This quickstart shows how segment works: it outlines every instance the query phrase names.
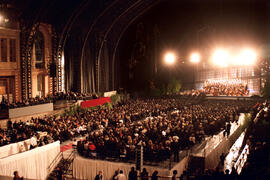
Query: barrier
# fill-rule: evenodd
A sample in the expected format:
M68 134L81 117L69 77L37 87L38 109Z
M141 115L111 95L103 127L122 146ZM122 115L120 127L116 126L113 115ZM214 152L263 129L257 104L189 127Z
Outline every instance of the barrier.
M111 91L107 92L104 92L104 97L110 97L117 94L117 91Z
M47 171L49 166L55 158L60 152L60 142L58 141L53 143L40 147L21 153L1 159L0 164L0 176L7 176L12 177L14 171L18 171L20 176L22 176L27 179L32 179L41 180L46 179L47 175L51 172Z
M0 147L0 159L3 158L19 153L23 151L26 151L30 149L30 139L27 139L27 140L15 143L14 143Z
M123 173L127 176L131 168L131 167L135 167L135 164L128 163L114 162L104 161L100 160L96 160L84 158L80 156L78 156L74 159L73 164L73 177L77 179L94 179L95 175L101 170L103 173L103 179L111 179L114 174L116 170L123 170ZM142 166L146 168L150 175L156 170L158 171L160 176L168 176L170 172L168 169L150 166Z
M13 109L9 109L9 118L14 118L24 116L40 113L49 112L49 111L53 111L53 103L45 103L47 104L42 104L30 106L17 108Z
M107 102L111 103L111 98L109 97L102 97L102 98L90 100L81 102L81 107L84 108L88 108L97 106L105 104Z
M116 170L123 170L124 174L127 176L131 168L131 167L135 167L135 164L130 163L118 162L112 162L101 160L97 160L85 158L81 156L77 155L73 162L73 177L77 179L94 179L95 175L101 170L103 173L103 178L106 179L111 179L114 174ZM153 172L157 170L159 176L165 176L163 177L170 176L170 178L173 174L173 171L176 170L178 171L178 175L182 175L183 171L187 169L188 161L189 157L184 157L181 161L174 165L174 167L170 169L154 166L143 165L142 168L146 168L150 176Z

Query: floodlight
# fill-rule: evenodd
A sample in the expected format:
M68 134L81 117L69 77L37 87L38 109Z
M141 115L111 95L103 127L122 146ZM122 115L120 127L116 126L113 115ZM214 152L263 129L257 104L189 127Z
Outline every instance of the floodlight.
M169 64L174 64L175 62L176 57L174 53L168 52L170 53L166 53L165 56L165 63L171 65Z
M228 62L230 57L229 58L229 54L226 50L220 49L219 49L215 51L212 57L212 60L214 64L219 66L222 67L226 67L228 66Z
M240 59L241 64L246 65L253 65L255 63L256 59L256 54L253 50L249 49L246 49L242 50L242 51L240 55L241 61Z
M201 62L200 61L200 55L197 53L192 53L190 57L190 62L195 63Z

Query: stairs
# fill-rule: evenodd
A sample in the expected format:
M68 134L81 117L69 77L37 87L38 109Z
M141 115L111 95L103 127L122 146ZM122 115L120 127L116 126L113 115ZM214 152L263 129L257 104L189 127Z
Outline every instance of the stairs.
M57 172L57 168L59 168L61 169L63 173L64 179L73 179L73 173L72 164L75 157L75 151L73 150L68 156L67 158L64 158L62 151L61 153L59 162L55 167L47 178L47 180L54 180L56 178Z

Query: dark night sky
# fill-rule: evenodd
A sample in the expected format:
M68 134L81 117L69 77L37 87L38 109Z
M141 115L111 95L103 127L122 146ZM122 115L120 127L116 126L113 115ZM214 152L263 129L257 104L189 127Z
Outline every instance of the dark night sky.
M154 8L148 14L141 18L142 21L150 22L150 24L157 24L160 30L162 42L164 42L164 47L167 44L184 51L183 53L187 53L193 49L205 47L210 49L217 46L259 46L263 44L268 44L270 37L269 19L270 11L270 1L262 0L165 0Z

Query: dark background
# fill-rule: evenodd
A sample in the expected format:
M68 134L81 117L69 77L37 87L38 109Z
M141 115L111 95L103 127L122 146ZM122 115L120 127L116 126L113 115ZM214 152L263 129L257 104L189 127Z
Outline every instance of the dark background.
M182 81L183 85L192 81L192 66L188 60L190 53L196 51L200 52L202 61L205 61L216 47L232 47L236 49L243 47L250 47L260 51L267 51L269 44L270 33L269 29L270 1L262 0L166 0L158 4L132 24L121 41L120 54L122 78L122 83L125 88L132 90L142 90L149 86L149 82L154 81L167 81L173 77ZM171 67L164 65L162 60L164 53L169 50L173 51L178 55L177 63ZM155 58L158 64L158 73L154 74L154 64ZM143 46L143 52L141 56L135 52L140 52L138 46ZM136 59L135 63L130 60L132 56Z

